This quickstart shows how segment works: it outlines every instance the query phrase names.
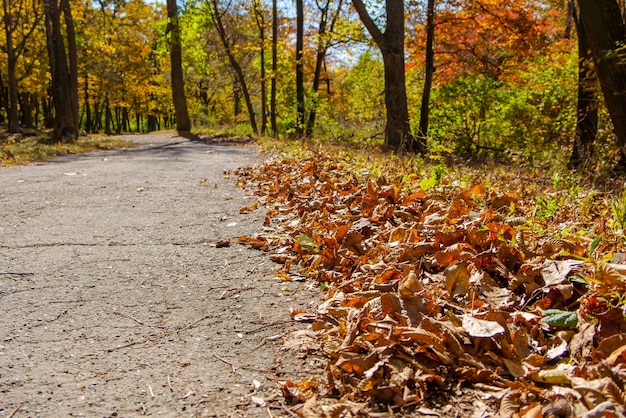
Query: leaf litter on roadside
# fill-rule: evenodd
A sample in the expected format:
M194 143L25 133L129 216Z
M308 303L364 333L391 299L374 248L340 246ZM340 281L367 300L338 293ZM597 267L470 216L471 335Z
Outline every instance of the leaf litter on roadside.
M324 378L314 376L301 382L284 382L283 394L289 403L321 408L326 403L359 412L369 408L407 410L438 393L448 393L459 387L478 388L484 399L497 400L500 416L624 416L626 412L626 266L613 260L623 258L623 237L611 236L599 210L577 213L578 219L538 214L535 195L544 188L529 189L522 176L494 180L477 173L471 182L457 181L426 188L418 173L386 171L375 177L360 174L360 167L344 158L317 153L314 158L299 157L239 170L239 185L254 188L260 205L266 208L266 236L240 237L239 242L270 253L272 260L284 266L277 276L285 281L292 275L314 278L327 295L316 311L293 313L294 318L312 321L311 329L289 339L291 348L299 341L329 358ZM576 228L583 223L588 229Z

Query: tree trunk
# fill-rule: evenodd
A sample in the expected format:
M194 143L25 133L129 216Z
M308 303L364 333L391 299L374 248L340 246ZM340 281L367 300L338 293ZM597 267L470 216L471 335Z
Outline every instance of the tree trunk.
M386 112L385 143L387 147L399 150L411 149L414 141L410 128L406 90L404 48L404 5L403 0L386 0L386 28L384 33L378 28L368 12L362 0L352 0L353 4L366 28L383 55L384 73L384 88Z
M624 60L623 46L626 40L626 34L621 11L619 5L616 0L578 0L581 21L587 36L606 105L612 120L620 150L620 160L617 166L621 169L626 169L626 101L623 96L626 92L626 65L623 64Z
M220 38L227 54L229 61L235 72L236 77L240 85L248 111L250 124L254 134L258 134L258 129L256 123L254 110L249 92L242 68L241 67L235 57L228 39L226 31L222 21L222 16L219 11L217 0L212 0L211 16L214 22Z
M303 60L304 36L304 15L303 0L296 0L296 63L295 67L296 73L296 110L297 114L295 131L296 137L300 138L304 136L305 120L305 105L304 82L304 64Z
M329 12L331 0L327 0L324 6L320 7L317 3L320 10L320 19L318 29L318 48L316 56L316 61L312 86L314 96L309 117L307 121L306 136L310 138L313 134L315 124L317 109L319 102L317 95L320 86L322 69L324 65L328 47L328 41L325 40L325 36L329 30L332 33L344 0L339 0L336 11L333 16L329 26Z
M72 98L70 75L64 41L61 28L60 17L60 10L55 0L45 0L46 29L47 37L47 45L50 64L52 97L54 112L53 135L53 140L74 140L77 138L78 130L72 105Z
M265 42L266 38L265 31L265 18L264 11L259 1L255 0L254 5L255 17L259 31L260 51L260 73L261 81L260 79L261 87L261 134L265 135L267 127L267 89L266 76L265 53Z
M278 19L277 0L272 0L272 67L271 86L270 109L270 121L273 137L277 137L277 118L276 109L277 79L276 81L277 73L277 55L278 33Z
M184 83L182 64L182 51L178 18L178 10L176 0L167 0L167 12L169 21L170 43L171 72L172 84L172 94L176 118L177 130L181 132L189 132L191 129L191 124L188 112Z
M420 113L420 123L416 142L412 150L422 153L426 152L426 147L428 134L429 120L429 108L430 96L434 72L434 50L433 45L434 41L435 19L435 0L428 0L427 5L426 45L425 60L425 76L423 92Z
M3 0L4 27L5 29L7 62L8 94L8 133L15 133L22 132L19 123L18 98L18 88L16 72L17 55L13 43L13 27L14 23L10 17L11 14L7 0Z
M60 8L64 16L66 28L67 50L69 68L68 69L69 84L70 92L69 90L70 103L72 114L77 131L79 128L79 96L78 91L79 87L78 82L78 63L76 39L75 30L69 0L62 0L61 3Z
M87 75L85 78L84 87L85 117L86 115L85 129L88 133L92 131L92 123L91 108L89 92L89 78Z
M576 14L572 4L570 8L578 35L578 91L577 114L577 122L574 142L571 156L568 165L568 169L585 169L590 165L593 159L594 149L594 143L597 137L598 121L598 111L596 89L597 78L593 66L592 58L589 52L589 46L584 27L581 23L579 18Z
M105 97L105 105L104 103L105 109L105 134L110 135L114 134L113 133L111 125L112 119L112 114L110 106L110 102L107 94Z

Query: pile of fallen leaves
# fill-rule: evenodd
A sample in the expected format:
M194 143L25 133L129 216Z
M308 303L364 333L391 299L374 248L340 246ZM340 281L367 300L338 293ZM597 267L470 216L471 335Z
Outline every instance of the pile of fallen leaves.
M315 377L299 382L284 382L283 393L292 405L305 403L299 412L318 409L318 416L358 416L379 411L411 411L436 396L440 405L467 389L476 393L472 405L442 405L441 414L472 415L498 412L502 416L570 416L609 417L626 415L626 271L623 232L607 227L610 205L604 194L591 192L582 199L557 199L560 193L544 181L509 172L494 178L480 172L430 177L408 167L380 169L373 175L347 158L318 153L313 156L292 158L238 171L240 186L254 189L260 200L241 212L253 211L262 205L267 211L265 235L240 238L240 242L271 253L272 260L285 266L276 276L285 282L303 277L315 280L327 296L314 312L293 311L293 319L313 322L310 328L293 337L306 349L323 353L329 360L324 378Z

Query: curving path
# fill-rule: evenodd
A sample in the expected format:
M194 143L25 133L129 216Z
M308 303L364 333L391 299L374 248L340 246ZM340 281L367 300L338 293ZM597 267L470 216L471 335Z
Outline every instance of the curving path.
M141 143L137 148L66 157L24 167L0 168L0 417L129 417L146 415L171 417L290 416L280 405L277 381L304 377L314 365L289 353L280 352L281 337L296 326L289 322L289 307L305 306L314 296L303 284L278 282L271 273L275 267L264 254L236 244L238 236L254 234L262 228L263 210L240 216L239 209L251 202L243 190L236 189L234 175L224 175L237 167L257 163L262 159L254 146L194 141L164 133L126 138ZM216 245L229 240L230 246Z

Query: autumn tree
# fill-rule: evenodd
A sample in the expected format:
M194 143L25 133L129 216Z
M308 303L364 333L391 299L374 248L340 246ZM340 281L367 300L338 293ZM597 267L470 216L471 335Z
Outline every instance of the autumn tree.
M304 11L303 0L296 0L296 42L295 65L296 93L296 114L297 112L295 131L297 137L301 137L304 135L305 113L305 102L304 79L304 63L303 59L304 55Z
M617 0L578 0L581 21L588 40L591 52L607 109L611 117L620 151L620 159L617 166L622 170L626 170L626 102L623 97L626 92L626 67L624 63L626 59L626 31L622 11Z
M272 0L272 65L271 72L272 70L270 93L270 122L274 138L278 135L277 128L277 80L278 58L278 13L277 0Z
M259 34L260 56L260 72L261 94L261 128L260 132L263 136L266 132L268 116L267 113L267 87L266 54L266 12L264 6L260 0L253 0L252 4L253 6L253 11Z
M404 5L403 0L385 0L385 12L386 20L384 30L377 24L368 11L366 6L362 0L353 0L352 2L363 23L381 52L383 60L385 88L384 88L386 112L385 143L389 147L397 149L407 149L419 152L426 152L424 144L416 140L411 132L408 109L406 88L404 46L405 35L404 22Z
M435 0L427 0L426 42L425 61L424 65L425 69L424 74L424 83L420 113L420 119L417 139L422 147L426 148L426 141L428 134L430 97L432 88L433 77L435 68L434 65L434 53L435 17Z
M169 22L170 45L172 94L176 118L177 130L183 132L187 132L191 130L191 124L188 112L182 65L182 51L178 11L176 0L167 0L167 11Z
M319 17L316 40L316 52L312 85L311 92L312 95L309 115L307 120L306 133L306 137L311 137L314 129L319 101L318 93L320 86L322 71L328 51L333 42L338 40L333 39L335 28L340 16L343 6L343 0L334 1L330 0L322 1L316 0L316 5L319 13Z
M54 108L54 122L53 139L58 140L76 139L78 132L77 88L77 55L74 31L69 0L45 0L45 20L47 36L47 46L50 64L52 97ZM65 35L68 39L64 39L61 17L62 13L65 21Z
M258 130L255 113L247 81L242 67L235 54L234 48L236 47L235 38L231 36L226 29L224 18L228 9L222 10L218 0L205 0L211 20L218 35L229 62L235 74L236 83L241 89L243 93L246 106L248 112L250 125L254 133L258 135Z
M7 56L8 99L8 132L15 133L21 131L19 120L19 112L17 63L19 58L29 46L28 42L38 27L43 16L43 12L40 1L34 0L22 0L15 2L7 0L2 0L3 21L6 39L6 43L3 49ZM30 73L30 67L25 72Z
M589 47L589 43L584 25L582 23L572 0L569 1L570 9L576 30L578 39L578 78L577 101L577 122L573 147L568 166L570 169L587 167L592 162L594 153L594 144L596 140L598 128L598 108L596 90L596 86L597 80Z

